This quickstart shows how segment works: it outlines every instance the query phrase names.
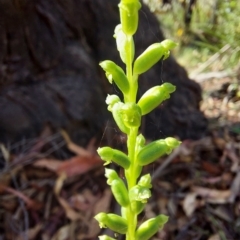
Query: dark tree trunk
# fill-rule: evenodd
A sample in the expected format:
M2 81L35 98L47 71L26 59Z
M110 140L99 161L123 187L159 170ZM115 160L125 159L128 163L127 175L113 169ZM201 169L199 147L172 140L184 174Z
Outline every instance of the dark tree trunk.
M47 124L56 132L61 128L65 128L76 142L85 145L94 135L101 134L107 119L111 118L106 109L105 102L106 95L109 91L113 92L117 89L108 84L103 73L98 64L100 60L110 59L120 63L113 36L114 27L119 23L117 0L25 0L0 0L0 142L16 142L23 138L37 137ZM143 128L147 136L153 139L177 134L181 139L191 138L195 139L200 137L206 132L206 121L203 115L199 110L199 103L201 99L201 89L196 83L188 79L186 72L171 56L168 60L158 64L140 78L140 94L152 86L167 81L171 82L177 86L177 90L173 95L171 99L162 105L145 119ZM164 39L156 19L144 5L140 13L140 26L136 36L137 55L143 51L150 44Z

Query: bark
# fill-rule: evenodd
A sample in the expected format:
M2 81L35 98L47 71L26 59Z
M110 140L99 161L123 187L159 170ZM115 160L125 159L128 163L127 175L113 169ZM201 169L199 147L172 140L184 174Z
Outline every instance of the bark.
M38 137L45 127L49 125L54 133L62 128L66 129L75 142L84 145L94 136L101 136L107 120L111 118L106 109L105 98L108 92L117 92L116 87L110 86L98 64L102 60L111 59L121 64L115 44L113 33L115 27L119 22L117 0L25 0L0 0L0 138L0 142L15 142L25 138L33 138ZM167 61L161 62L140 78L140 95L150 87L168 81L176 85L177 89L170 100L163 104L144 120L143 129L148 137L153 139L173 135L178 136L182 139L190 138L195 139L204 135L206 131L206 120L199 108L199 103L201 99L201 90L198 84L188 78L186 72L171 56ZM159 23L144 5L140 13L140 26L135 39L137 51L136 56L152 43L163 40L164 36L159 28Z

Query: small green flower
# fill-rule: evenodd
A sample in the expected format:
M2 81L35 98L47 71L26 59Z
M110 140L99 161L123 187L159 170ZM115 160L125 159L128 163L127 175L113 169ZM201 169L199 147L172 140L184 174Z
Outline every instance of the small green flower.
M168 217L164 215L160 215L158 216L150 219L146 221L142 224L139 227L136 232L136 240L146 240L150 239L153 235L157 233L157 231L161 229L168 220Z
M136 104L132 103L124 103L126 104L122 105L120 112L121 113L124 124L129 128L134 127L139 127L141 123L141 111L140 107Z
M150 143L140 150L140 151L137 156L137 160L139 165L142 166L148 165L157 159L165 154L170 154L173 149L180 145L181 142L176 139L172 138L165 138L167 139L157 140Z
M121 113L122 113L122 108L124 105L125 104L121 102L117 102L117 103L113 105L112 110L113 117L117 125L121 131L127 134L129 134L129 128L125 123L125 121L123 121L123 117Z
M126 94L129 90L129 85L128 80L124 72L121 67L120 67L113 62L109 60L108 60L101 62L99 65L103 68L106 73L106 77L112 85L112 81L114 81L118 87L122 92Z
M108 109L111 113L112 111L112 109L114 105L115 104L121 101L119 97L116 95L109 95L108 93L106 100L106 102L108 106Z
M123 207L127 207L129 205L129 201L128 192L126 187L122 179L119 178L112 181L111 185L111 189L114 196L116 200L119 204L119 205Z
M116 26L115 31L114 37L116 38L117 49L118 49L121 59L125 64L127 61L127 57L130 53L131 54L130 58L132 63L132 60L133 62L135 52L135 48L134 44L133 37L130 36L130 37L125 34L122 29L122 25L120 24ZM129 51L128 46L129 48L128 42L130 38L131 44L131 49L134 51Z
M107 214L102 212L96 215L95 218L99 223L100 228L105 228L107 227L113 231L117 233L124 234L126 234L128 227L127 220L115 214Z
M147 201L151 196L151 191L149 190L150 189L139 185L137 185L135 186L134 187L130 189L129 193L129 197L131 201L139 201L143 203L146 203Z
M112 162L112 161L123 167L124 169L128 169L130 165L130 161L127 155L119 150L108 147L101 147L103 148L98 148L98 150L97 151L100 156L102 160L106 161L107 162L103 165L106 165Z
M143 175L138 182L138 185L144 187L148 188L152 188L151 179L151 175L149 174L145 174L147 175Z
M125 0L122 0L119 5L120 15L122 27L123 32L127 35L131 35L135 34L136 30L137 30L138 24L139 19L138 12L141 7L141 5L139 1L133 0L129 1Z
M170 83L164 83L164 84L150 88L148 91L146 91L140 99L138 103L138 105L141 109L142 115L145 115L149 113L157 107L165 100L169 98L170 98L170 94L174 92L176 88L175 86Z
M164 41L160 43L155 43L151 45L135 60L134 65L134 70L133 68L134 74L141 74L147 71L148 70L160 60L161 58L166 59L169 55L170 51L168 50L171 50L174 44L176 45L173 41L169 40L166 42Z

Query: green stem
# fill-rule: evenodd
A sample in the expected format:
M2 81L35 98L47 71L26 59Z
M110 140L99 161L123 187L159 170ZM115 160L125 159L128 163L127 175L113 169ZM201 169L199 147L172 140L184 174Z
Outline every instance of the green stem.
M128 185L128 189L130 189L135 186L137 181L136 170L136 165L135 160L136 158L135 153L136 139L138 132L138 128L131 128L130 131L130 133L128 137L127 148L128 146L128 154L130 161L131 159L131 164L129 169L125 171L125 173L127 180ZM133 240L135 239L135 235L137 224L137 213L131 208L131 204L127 209L127 217L128 227L128 231L126 235L126 240Z
M128 148L128 155L131 162L130 168L125 171L126 180L127 178L128 189L130 189L135 186L137 181L136 172L135 154L136 140L138 132L138 128L136 127L132 127L128 136L127 146ZM128 40L127 41L127 57L126 68L127 76L129 81L130 89L128 95L126 99L129 102L136 103L136 99L137 89L138 86L136 77L133 77L132 62L134 51L132 41L132 36L127 36ZM126 235L126 240L135 240L135 235L137 224L137 213L132 209L131 205L127 208L126 213L126 214L128 225L128 231Z
M126 70L127 76L129 83L130 87L129 92L127 97L127 101L130 102L135 103L136 101L136 97L138 84L137 83L136 78L133 77L132 61L133 59L134 53L135 51L134 46L132 43L132 38L134 38L130 35L128 35L127 38L127 48L126 46L127 53Z

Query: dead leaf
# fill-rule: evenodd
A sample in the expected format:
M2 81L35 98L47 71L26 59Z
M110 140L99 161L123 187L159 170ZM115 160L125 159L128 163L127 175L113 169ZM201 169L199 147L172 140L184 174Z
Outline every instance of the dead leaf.
M183 209L187 216L190 217L198 206L197 199L196 201L197 193L190 193L188 194L187 194L183 201Z
M221 236L220 238L219 234L213 234L215 235L211 235L208 239L209 240L221 240Z
M27 239L36 239L36 237L42 228L42 224L38 224L36 225L32 228L31 228L28 230L27 230L26 234L22 234L15 239L17 240L22 240L26 239L27 236Z
M38 160L33 164L34 165L32 166L45 168L51 171L56 172L59 167L63 161L58 160L54 159L48 159L43 158L43 159Z
M222 169L219 165L211 163L207 161L203 161L205 160L201 161L202 168L210 174L214 175L218 175L222 173Z
M65 173L61 173L56 181L54 191L59 202L64 209L66 214L66 215L70 220L75 221L79 219L82 219L82 216L78 213L72 209L66 200L60 196L60 192L62 188L63 184L67 177Z
M70 239L70 224L69 224L67 225L66 225L60 228L54 235L51 239L52 240L66 240Z
M89 157L93 154L92 153L83 148L71 141L71 140L68 134L65 130L62 129L60 132L67 144L68 149L77 155L82 156Z
M231 194L231 191L229 190L219 190L207 188L201 187L196 187L196 186L192 188L193 192L202 197L206 201L210 203L218 203L220 204L227 203L229 198Z
M31 199L27 196L21 192L10 187L5 186L5 185L0 183L0 192L7 192L12 194L18 197L24 201L26 203L27 207L32 209L39 210L42 206L42 204L38 202Z
M59 174L65 173L67 176L67 177L71 177L77 175L83 174L102 164L102 161L99 156L95 155L95 156L92 155L87 157L85 156L79 156L73 157L67 161L62 162L58 167L56 171Z
M234 179L231 186L231 195L229 199L229 203L230 201L231 203L235 201L235 199L238 195L240 191L240 170L239 170Z

